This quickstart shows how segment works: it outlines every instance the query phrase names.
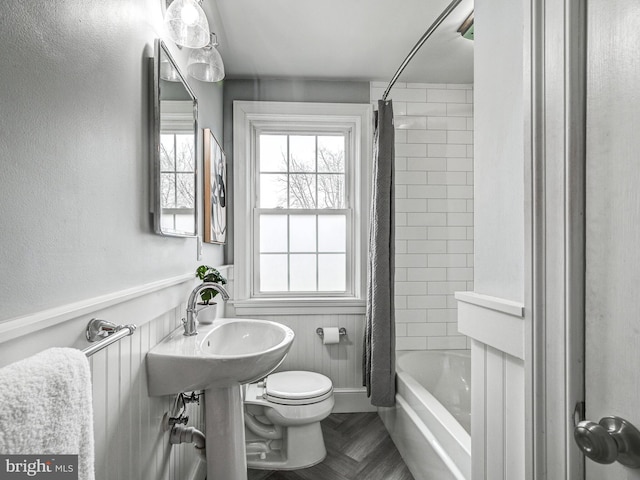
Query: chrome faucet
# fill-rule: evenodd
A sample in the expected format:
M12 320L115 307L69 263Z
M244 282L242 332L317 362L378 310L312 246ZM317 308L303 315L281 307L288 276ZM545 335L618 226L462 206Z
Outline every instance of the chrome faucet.
M226 289L221 284L210 282L206 282L197 286L191 293L188 300L186 312L186 318L182 319L184 327L184 336L190 336L197 335L197 312L196 305L198 296L203 290L210 289L216 290L220 293L223 300L228 300L230 297Z

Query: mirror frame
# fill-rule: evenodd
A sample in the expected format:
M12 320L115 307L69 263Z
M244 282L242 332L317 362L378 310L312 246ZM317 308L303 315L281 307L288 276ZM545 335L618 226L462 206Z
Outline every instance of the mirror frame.
M150 148L151 152L150 184L151 208L154 232L163 236L182 237L195 237L199 236L198 221L199 214L198 201L199 164L198 133L198 103L197 98L165 44L161 39L156 39L152 67L153 71L151 76L153 84L151 90L152 98L151 102L152 112L152 131L150 136L151 144ZM161 53L164 53L177 72L183 85L193 101L194 131L194 223L193 234L173 231L162 231L162 211L160 190L161 186L160 132L161 119L160 84Z

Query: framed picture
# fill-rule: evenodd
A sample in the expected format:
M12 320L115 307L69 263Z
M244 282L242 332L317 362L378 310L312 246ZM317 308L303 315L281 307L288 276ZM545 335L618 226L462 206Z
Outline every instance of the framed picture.
M226 156L210 129L204 129L204 189L203 193L204 201L204 242L209 243L222 244L226 243L227 226L226 215L227 194L226 189Z

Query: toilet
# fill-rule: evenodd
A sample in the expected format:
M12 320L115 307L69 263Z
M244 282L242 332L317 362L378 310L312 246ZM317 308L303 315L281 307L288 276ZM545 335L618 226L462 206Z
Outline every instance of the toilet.
M287 470L306 468L321 462L326 456L326 450L322 433L320 422L330 414L335 404L331 379L317 373L305 371L288 371L271 374L262 381L245 386L244 401L245 437L248 467L256 469Z

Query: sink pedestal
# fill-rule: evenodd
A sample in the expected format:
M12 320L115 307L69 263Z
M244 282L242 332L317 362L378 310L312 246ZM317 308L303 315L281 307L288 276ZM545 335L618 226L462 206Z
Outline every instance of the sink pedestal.
M207 470L207 480L247 480L247 472L245 438L243 405L241 388L240 383L232 386L211 388L205 390L205 423Z
M182 329L177 329L148 352L146 357L148 390L150 396L174 395L181 392L205 390L205 430L208 480L247 480L243 401L241 385L262 378L278 367L290 349L294 336L292 329L281 324L265 320L233 318L229 319L218 319L213 324L201 325L199 335L184 335Z

